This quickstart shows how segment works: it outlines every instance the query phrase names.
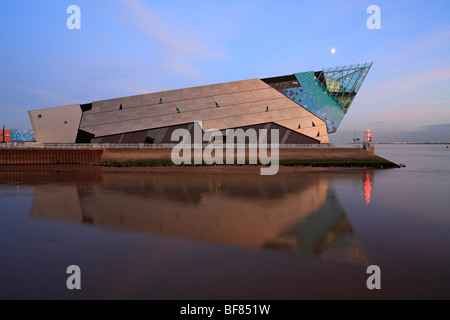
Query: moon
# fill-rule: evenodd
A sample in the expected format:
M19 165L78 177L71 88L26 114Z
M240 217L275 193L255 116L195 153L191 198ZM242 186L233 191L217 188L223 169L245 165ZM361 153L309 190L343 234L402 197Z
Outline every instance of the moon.
M334 48L331 49L331 54L335 54L336 53L336 49Z

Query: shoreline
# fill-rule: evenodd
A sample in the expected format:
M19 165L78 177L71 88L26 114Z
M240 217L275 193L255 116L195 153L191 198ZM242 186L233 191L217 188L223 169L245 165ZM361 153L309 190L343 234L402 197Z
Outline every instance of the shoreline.
M279 167L320 167L325 168L329 167L342 168L377 168L381 169L390 168L400 168L401 166L378 156L372 159L293 159L285 160L283 159L279 160ZM103 161L97 165L104 167L171 167L175 166L196 167L208 168L209 167L238 167L242 166L255 167L265 167L264 165L258 164L233 164L235 165L219 164L210 165L204 164L198 164L176 165L171 162L171 160L161 159L159 160L123 160Z
M93 165L66 164L54 165L4 165L0 166L0 172L51 171L72 171L95 172L167 172L190 173L251 173L260 174L260 169L266 166L260 165L163 165L141 166L115 166ZM355 166L318 166L296 165L280 165L277 173L306 172L316 172L358 170L371 169L387 169L395 167L387 167Z

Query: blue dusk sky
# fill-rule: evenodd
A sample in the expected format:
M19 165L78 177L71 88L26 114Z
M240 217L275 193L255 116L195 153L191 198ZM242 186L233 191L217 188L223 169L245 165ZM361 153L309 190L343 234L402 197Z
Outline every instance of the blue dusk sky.
M370 128L375 136L384 136L385 140L426 138L450 142L450 0L418 1L326 1L236 1L232 0L222 1L66 0L16 0L3 3L0 15L0 122L11 128L31 128L27 112L29 110L152 92L245 79L278 76L330 67L374 61L373 66L336 134L330 136L331 141L348 140L349 134ZM366 13L367 7L373 4L381 8L381 30L369 30L365 24L370 15ZM81 30L69 30L65 23L70 16L66 11L71 4L81 8Z

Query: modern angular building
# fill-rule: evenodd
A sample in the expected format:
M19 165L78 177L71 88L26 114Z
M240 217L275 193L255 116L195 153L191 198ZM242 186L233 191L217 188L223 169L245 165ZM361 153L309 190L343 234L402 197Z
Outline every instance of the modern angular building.
M153 144L172 143L171 134L175 129L184 128L192 131L194 122L201 121L203 130L218 129L225 133L226 129L249 128L260 129L279 129L280 144L312 144L329 143L328 134L335 132L354 99L373 63L345 66L264 79L253 79L188 88L92 102L87 104L80 104L29 111L29 115L38 143L146 143Z

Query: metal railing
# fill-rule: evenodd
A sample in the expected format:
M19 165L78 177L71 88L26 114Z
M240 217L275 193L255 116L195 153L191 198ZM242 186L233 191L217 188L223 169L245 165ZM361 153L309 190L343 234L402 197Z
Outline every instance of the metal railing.
M65 143L46 143L24 142L7 142L5 143L0 143L0 149L18 148L49 149L100 149L109 148L132 149L151 149L172 148L177 145L176 143L170 144L122 144L100 143L85 144ZM349 148L356 149L363 148L363 143L347 144L330 144L281 144L277 146L281 149L294 148L314 148L318 149L341 148ZM244 147L257 147L257 145L247 145ZM242 145L234 144L236 148ZM227 147L225 143L223 147ZM270 148L270 143L267 147ZM197 147L197 144L192 146ZM202 145L206 146L207 144Z
M67 149L76 149L121 148L127 149L128 148L147 149L172 148L177 145L176 143L170 144L123 144L101 143L84 144L66 143L54 143L14 142L9 142L5 143L1 143L0 148L44 148ZM281 144L277 146L280 148L344 148L363 148L363 144L359 143L360 144ZM254 146L246 144L247 147ZM240 146L242 145L235 144L235 146ZM206 146L207 144L202 145Z

